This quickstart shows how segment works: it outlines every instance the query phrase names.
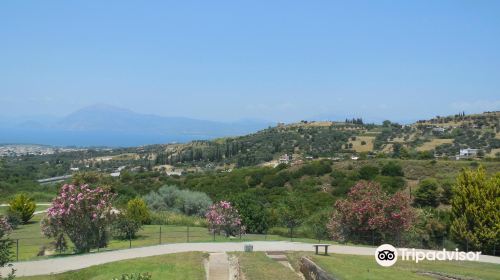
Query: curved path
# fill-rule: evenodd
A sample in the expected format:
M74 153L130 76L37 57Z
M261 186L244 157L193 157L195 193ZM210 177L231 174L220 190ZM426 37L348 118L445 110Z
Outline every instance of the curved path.
M175 253L192 251L213 252L222 252L243 251L245 244L252 244L255 251L313 251L312 244L307 243L280 241L257 241L255 242L199 243L183 243L159 245L121 250L111 251L64 257L53 258L35 261L27 261L14 263L14 267L17 271L16 276L25 276L55 274L121 260ZM329 251L333 253L359 255L374 255L374 248L368 247L363 247L336 245L331 245ZM500 264L500 257L486 256L481 255L479 261L491 263ZM3 268L0 273L6 274L7 270ZM419 251L427 251L425 250L416 250Z

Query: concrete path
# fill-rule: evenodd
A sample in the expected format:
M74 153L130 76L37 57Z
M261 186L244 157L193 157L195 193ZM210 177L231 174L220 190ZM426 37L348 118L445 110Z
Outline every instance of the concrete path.
M53 204L49 203L36 203L37 206L50 206ZM10 205L8 204L0 204L0 207L7 207Z
M209 257L209 261L208 265L209 269L208 274L208 280L230 280L229 275L230 275L229 271L230 264L228 259L228 255L224 252L220 253L210 253Z
M174 253L194 251L209 252L223 252L244 251L244 244L252 244L255 251L314 251L312 244L307 243L280 241L257 241L255 242L199 243L186 243L168 244L112 251L65 257L59 257L35 261L18 262L13 264L18 276L24 276L54 274L61 273L67 271L80 269L96 265L122 260ZM363 247L336 245L331 245L329 251L331 253L373 256L375 249L371 247ZM481 255L478 261L499 264L500 264L500 257L485 256ZM8 271L5 269L0 269L0 273L4 274ZM416 250L426 252L428 250Z

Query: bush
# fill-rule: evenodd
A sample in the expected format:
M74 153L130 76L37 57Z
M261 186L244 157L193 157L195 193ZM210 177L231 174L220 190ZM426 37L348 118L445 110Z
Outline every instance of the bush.
M22 225L22 219L20 213L9 209L6 212L5 217L7 221L10 225L12 229L17 229L17 228L21 223Z
M112 233L115 238L122 239L132 239L136 238L137 231L138 232L141 228L142 224L138 221L131 218L126 215L122 214L119 214L115 219L112 226Z
M242 224L240 216L237 209L232 206L230 202L225 201L221 201L210 206L209 210L206 214L206 218L208 223L209 231L220 234L224 231L225 237L234 236L245 232L245 228Z
M241 216L243 224L246 226L247 232L256 233L262 233L266 232L269 226L270 222L270 216L269 211L261 201L257 195L248 193L243 193L233 199L233 203L238 210Z
M206 212L208 208L212 203L211 199L205 193L186 190L180 190L174 186L163 186L156 192L153 191L144 197L144 199L149 208L155 211L162 211L179 212L188 215L192 215L203 216Z
M403 177L399 177L383 176L380 175L375 178L376 183L377 182L381 185L383 190L391 193L395 193L395 192L404 188L406 182L405 181Z
M59 194L53 201L52 206L48 209L46 217L41 222L42 231L45 236L51 238L55 238L61 234L65 234L69 237L78 253L85 252L89 252L91 248L99 247L103 247L107 245L107 230L111 222L113 216L112 211L112 202L113 195L107 190L100 188L92 189L86 185L79 186L69 185L64 185L61 189Z
M127 203L127 205L126 214L127 218L140 224L140 225L145 224L149 224L151 221L150 212L146 204L143 199L139 198L135 198L131 200Z
M448 181L446 181L441 184L441 186L442 190L440 200L441 203L449 205L453 196L453 194L452 187L453 183Z
M12 243L8 236L12 229L10 225L4 217L0 216L0 268L1 268L7 265L12 259L12 254L11 249ZM13 279L15 270L12 269L11 274L7 275L7 279ZM1 274L0 278L3 279Z
M419 183L419 188L415 192L414 205L422 207L428 206L433 207L437 207L439 204L439 198L438 182L434 179L426 179Z
M381 174L385 176L393 176L391 177L400 176L404 176L404 174L403 170L401 166L398 162L394 161L391 161L387 163L382 167Z
M9 211L19 213L19 215L23 223L25 224L32 218L36 208L36 204L32 198L27 196L26 194L17 194L9 203Z
M335 209L328 224L328 228L333 239L341 241L351 240L360 237L363 239L373 239L374 235L379 239L384 239L386 240L406 231L412 226L415 216L414 212L409 203L408 197L399 192L393 195L390 195L382 191L380 185L371 182L361 181L353 187L352 187L346 199L338 200L335 204Z
M373 180L379 173L379 168L375 166L370 165L366 165L362 167L361 167L359 171L359 178L365 180Z

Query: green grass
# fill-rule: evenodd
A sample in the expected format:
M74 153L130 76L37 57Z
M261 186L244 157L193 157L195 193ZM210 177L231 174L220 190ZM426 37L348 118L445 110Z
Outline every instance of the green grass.
M214 236L208 233L207 229L203 227L189 227L189 241L187 235L188 227L185 226L161 225L161 244L173 243L196 242L235 242L258 241L280 241L284 240L289 241L289 238L276 235L265 235L249 234L234 238L229 238L219 235ZM40 221L43 215L35 215L31 221L25 225L21 225L10 234L10 238L14 240L19 239L19 260L29 260L54 257L58 255L39 257L37 255L43 245L50 249L52 240L42 236L40 229ZM137 238L133 239L131 243L132 247L138 247L151 246L160 244L160 225L146 225L138 234ZM129 248L130 245L129 240L121 240L111 239L107 248L102 248L99 250L112 250ZM294 238L293 241L299 242L316 243L317 240L302 238ZM69 250L61 255L71 254L73 244L67 239ZM16 253L15 245L12 252ZM334 242L325 242L329 244ZM14 260L16 259L14 254Z
M418 274L418 272L428 272L443 273L447 275L470 279L499 279L500 271L500 265L494 264L474 262L444 261L427 261L416 263L412 261L403 261L399 260L394 266L387 268L379 266L376 262L373 256L362 256L335 254L328 256L318 256L307 253L296 252L287 254L291 263L297 270L298 261L301 256L310 256L315 263L333 276L339 279L379 279L383 280L400 279L436 279L429 276Z
M238 257L241 271L244 275L246 280L299 280L301 279L298 275L288 268L277 262L269 258L262 252L255 252L253 253L233 253Z
M127 260L110 263L55 275L45 276L21 277L15 279L30 280L110 280L114 277L118 277L125 273L151 273L154 280L165 279L205 280L205 273L203 265L203 260L206 256L202 253L196 252L189 252L187 253L182 253Z

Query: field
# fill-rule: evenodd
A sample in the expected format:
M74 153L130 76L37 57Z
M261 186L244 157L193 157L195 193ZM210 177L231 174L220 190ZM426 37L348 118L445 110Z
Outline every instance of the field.
M495 148L497 149L492 149L488 155L491 157L494 157L492 158L496 157L497 152L498 153L500 153L500 148Z
M420 146L415 149L418 151L429 151L434 149L438 146L444 144L449 144L453 143L454 140L452 139L431 139L433 140L424 143Z
M289 262L298 270L298 261L301 256L309 256L318 265L337 279L371 279L375 280L408 279L449 279L445 278L434 277L438 274L457 277L457 279L497 279L500 274L500 265L496 264L469 262L460 262L438 261L432 262L428 261L416 263L411 261L399 261L393 266L389 268L385 268L378 265L372 256L361 256L334 254L327 256L318 256L307 253L297 253L288 253ZM429 274L423 276L423 273L434 273L432 278Z
M369 136L357 136L355 140L350 139L348 143L352 143L352 149L357 152L368 152L373 151L375 137ZM367 143L364 145L362 145L362 141L363 142Z
M105 280L109 280L120 276L125 273L150 273L154 279L173 279L196 280L205 280L205 273L203 265L203 260L206 256L202 253L196 252L189 252L142 258L122 261L91 267L84 269L73 271L51 276L20 277L15 279L30 280Z

